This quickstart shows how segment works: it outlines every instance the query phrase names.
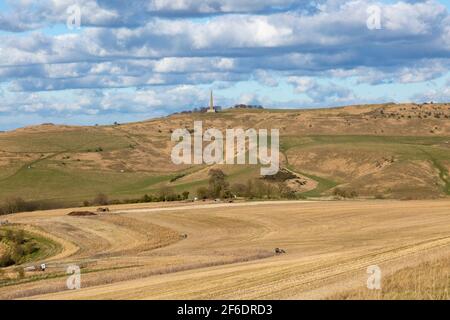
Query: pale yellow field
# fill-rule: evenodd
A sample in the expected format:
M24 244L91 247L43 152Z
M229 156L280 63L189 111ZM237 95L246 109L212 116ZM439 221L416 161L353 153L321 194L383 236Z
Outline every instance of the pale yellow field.
M161 208L155 204L148 208L141 206L117 207L111 212L92 217L72 217L66 215L69 210L17 214L7 217L11 222L25 224L60 242L64 248L57 256L48 260L47 279L41 279L43 272L28 273L22 283L0 287L0 298L76 299L291 299L326 298L346 290L365 286L367 278L366 270L369 265L378 265L386 276L404 267L413 266L425 261L450 255L450 200L424 201L371 201L269 202L218 204L177 204ZM66 289L65 269L70 263L82 267L81 290L71 291ZM275 247L286 249L286 254L274 255Z

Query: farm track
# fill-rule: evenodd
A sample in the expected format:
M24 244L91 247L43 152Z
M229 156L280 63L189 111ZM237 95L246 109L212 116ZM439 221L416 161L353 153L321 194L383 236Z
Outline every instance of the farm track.
M319 202L297 201L192 205L161 208L117 209L113 212L92 217L68 217L65 210L51 213L17 214L10 217L13 222L39 227L55 239L63 239L66 254L51 258L49 272L63 272L66 265L74 263L82 266L82 290L70 291L64 289L65 276L40 280L0 288L0 298L79 299L268 299L323 298L348 288L365 285L367 279L366 268L370 265L378 265L388 274L399 268L417 263L432 256L447 256L450 252L450 200L427 201L325 201ZM283 248L288 253L280 255L272 254L275 247ZM179 237L187 233L187 238Z

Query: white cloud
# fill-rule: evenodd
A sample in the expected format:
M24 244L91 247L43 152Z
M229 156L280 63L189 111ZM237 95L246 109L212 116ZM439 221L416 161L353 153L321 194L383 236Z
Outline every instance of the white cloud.
M265 70L258 69L260 70L256 70L254 74L256 81L266 86L272 87L276 87L279 84L275 77L272 74L272 73Z
M326 103L332 105L336 105L342 103L348 103L351 101L355 101L357 98L351 90L345 87L336 84L332 82L328 82L324 84L320 83L315 79L310 77L304 77L290 76L287 81L294 87L294 91L299 94L304 94L309 98L311 102L318 103Z
M369 30L366 26L367 6L375 2L370 0L322 0L314 2L291 0L218 0L132 1L80 0L82 29L77 32L64 30L67 7L74 3L70 0L46 0L41 2L11 1L12 11L0 14L0 29L17 32L0 34L0 85L4 90L5 101L0 112L23 111L42 114L67 112L81 114L171 112L187 106L198 106L206 98L197 85L226 87L241 81L254 80L263 86L274 88L287 82L293 86L296 94L310 104L332 104L363 100L341 81L352 77L358 85L423 83L444 76L450 68L450 16L447 9L436 0L378 3L382 10L382 30ZM263 99L254 94L242 95L244 101L270 101L270 96ZM34 92L38 95L32 100L26 97ZM76 99L69 99L73 92L77 92ZM29 32L18 32L22 30L36 30Z

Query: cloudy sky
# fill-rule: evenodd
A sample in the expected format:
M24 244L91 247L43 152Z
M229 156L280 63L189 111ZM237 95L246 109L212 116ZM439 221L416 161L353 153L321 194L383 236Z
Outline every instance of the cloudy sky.
M450 101L450 0L371 1L367 0L176 0L0 0L0 130L7 130L27 125L49 122L75 124L104 124L139 120L205 105L208 101L209 89L214 89L217 105L228 106L238 103L261 104L268 107L281 108L331 106L361 103L417 101ZM379 11L380 24L378 29L376 17Z

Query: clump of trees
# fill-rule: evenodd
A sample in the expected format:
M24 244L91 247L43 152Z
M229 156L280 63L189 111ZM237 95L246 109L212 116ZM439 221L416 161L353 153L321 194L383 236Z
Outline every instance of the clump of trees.
M12 214L12 213L32 211L41 210L46 210L59 208L64 207L61 203L53 201L38 200L32 201L27 201L20 197L11 197L5 199L0 205L0 215Z
M253 105L241 104L237 104L232 108L239 109L264 109L264 107L260 105Z
M180 114L204 113L205 113L210 109L209 105L204 107L196 107L191 110L185 110L178 112L173 113L173 115ZM230 108L239 109L258 109L260 110L265 108L261 105L235 104L235 105ZM222 111L224 108L221 106L214 106L214 109L218 112Z
M355 198L359 195L358 194L356 191L352 190L346 190L338 188L337 188L333 190L333 195L338 197L345 198Z
M185 176L187 175L185 174L180 174L178 175L177 175L170 179L170 182L174 182L184 177Z
M224 172L222 170L218 169L211 169L209 172L209 180L208 182L209 186L208 191L210 195L210 197L215 198L226 198L230 196L229 184L226 180L226 176Z
M17 230L8 229L4 230L0 230L0 242L4 243L8 249L0 257L0 267L6 267L11 265L18 264L22 263L25 257L34 253L38 251L39 247L36 242L32 239L26 238L23 230Z
M177 193L171 188L167 186L163 186L156 194L146 194L139 198L122 199L115 199L109 200L108 196L100 192L92 201L86 200L83 203L84 206L98 206L122 204L142 203L157 202L176 201L187 200L189 197L190 191L184 191L181 193Z
M100 193L96 195L93 200L90 201L86 200L83 203L84 206L89 206L106 205L111 204L111 202L106 194Z
M173 113L172 115L183 114L201 113L205 113L211 108L208 106L204 106L206 107L196 107L191 110L185 110L178 112ZM214 106L214 109L218 112L222 111L223 107L221 106Z
M190 194L189 191L184 191L180 193L175 192L172 188L165 186L160 189L156 194L146 194L142 197L119 200L120 199L110 199L106 194L102 193L97 194L92 200L86 200L82 202L82 206L101 206L117 204L142 203L153 202L176 201L187 200ZM37 200L35 201L27 201L20 197L6 198L3 203L0 203L0 215L13 214L13 213L55 209L70 207L74 205L73 203L63 203L52 201Z
M220 169L211 169L209 173L208 187L199 187L196 192L198 199L228 199L236 197L241 197L251 199L297 199L304 198L302 195L292 190L282 181L271 180L267 181L261 178L249 179L244 183L235 183L231 185L226 181L227 177Z
M237 197L242 197L250 199L294 199L305 198L300 194L295 192L288 187L284 182L288 179L297 177L288 171L280 171L277 175L273 176L252 179L248 179L246 182L230 184L227 180L226 174L221 169L211 169L208 174L208 185L200 187L196 190L196 196L200 199L231 199ZM178 201L189 199L190 191L177 192L169 186L163 186L158 191L153 194L146 194L139 198L119 199L110 199L105 193L98 193L93 199L83 201L83 206L101 206L119 204L142 203L155 202ZM69 207L75 205L72 203L62 203L51 201L27 201L19 197L13 197L5 200L0 206L0 215L29 211L55 209ZM172 178L172 182L185 176L181 174Z
M227 176L222 170L218 169L211 169L208 174L209 177L208 182L208 187L199 187L196 192L199 199L215 199L222 198L220 199L229 198L233 198L234 196L230 188L229 184L226 180Z

